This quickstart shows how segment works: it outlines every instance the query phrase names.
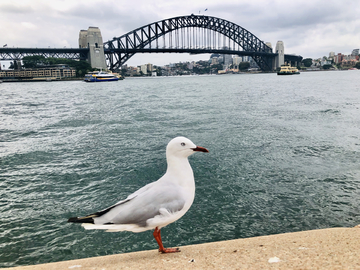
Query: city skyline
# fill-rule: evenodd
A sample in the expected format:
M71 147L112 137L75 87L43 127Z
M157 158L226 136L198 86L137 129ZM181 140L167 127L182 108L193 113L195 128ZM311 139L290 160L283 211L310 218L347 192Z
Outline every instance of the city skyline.
M271 42L273 47L279 39L285 43L285 53L290 54L294 53L307 58L316 58L328 55L332 51L350 54L352 49L360 47L360 38L356 32L360 25L360 20L357 15L360 9L355 0L350 0L341 2L320 0L304 1L298 3L287 1L273 1L257 0L253 2L224 0L220 4L216 1L178 1L169 3L162 0L151 2L137 0L120 4L112 0L104 1L100 4L91 0L85 1L54 0L50 2L41 0L21 0L14 2L0 4L0 30L3 34L0 38L0 46L19 47L78 47L78 39L79 31L90 26L96 26L101 29L104 42L112 39L144 25L167 18L184 15L197 14L203 14L226 19L243 27L265 42ZM127 63L132 66L150 62L156 65L165 65L169 63L204 60L210 58L208 55L170 54L136 54Z

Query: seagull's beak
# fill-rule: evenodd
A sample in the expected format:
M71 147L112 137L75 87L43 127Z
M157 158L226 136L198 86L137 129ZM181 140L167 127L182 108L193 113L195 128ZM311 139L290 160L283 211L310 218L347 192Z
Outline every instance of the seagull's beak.
M209 152L206 148L198 146L195 148L190 148L194 151L207 152Z

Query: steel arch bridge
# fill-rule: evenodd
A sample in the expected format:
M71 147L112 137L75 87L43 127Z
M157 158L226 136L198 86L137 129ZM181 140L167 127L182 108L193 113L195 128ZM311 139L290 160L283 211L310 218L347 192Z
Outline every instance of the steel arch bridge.
M119 37L116 37L104 43L104 50L108 67L112 70L117 70L136 53L189 53L194 54L209 53L230 54L244 56L251 56L258 65L264 71L271 71L273 68L273 59L278 55L273 53L271 48L250 32L242 27L229 21L211 16L197 15L193 15L187 16L183 16L166 19L143 26L127 33Z

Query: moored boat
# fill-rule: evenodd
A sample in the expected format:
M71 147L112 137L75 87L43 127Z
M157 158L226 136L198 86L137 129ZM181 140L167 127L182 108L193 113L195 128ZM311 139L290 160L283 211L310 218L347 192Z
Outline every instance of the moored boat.
M282 65L280 71L277 72L277 75L289 75L300 74L300 73L296 67L292 67L289 65Z
M112 81L117 81L121 78L115 74L109 72L105 72L101 70L100 71L90 72L85 75L84 81L87 82L95 82Z

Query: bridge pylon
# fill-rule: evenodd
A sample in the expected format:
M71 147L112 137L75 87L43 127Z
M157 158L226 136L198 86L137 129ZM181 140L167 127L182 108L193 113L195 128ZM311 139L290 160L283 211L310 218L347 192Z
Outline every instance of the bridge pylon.
M284 45L283 41L278 41L276 45L275 52L278 55L275 58L275 69L281 67L281 65L284 65L285 61Z
M79 34L79 48L88 48L89 50L87 61L89 62L92 68L98 68L107 69L107 65L106 64L104 50L103 41L100 29L97 27L89 27L88 30L81 30Z

